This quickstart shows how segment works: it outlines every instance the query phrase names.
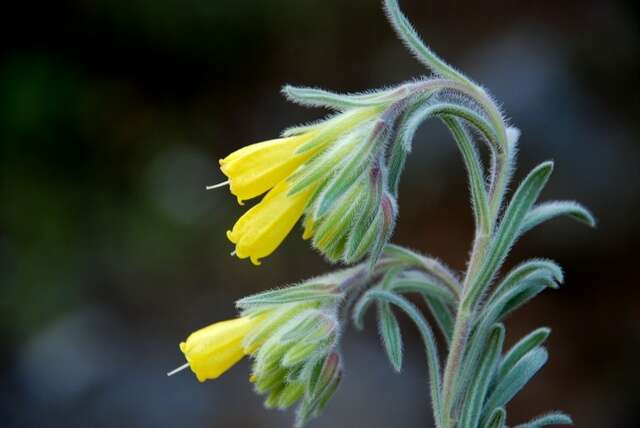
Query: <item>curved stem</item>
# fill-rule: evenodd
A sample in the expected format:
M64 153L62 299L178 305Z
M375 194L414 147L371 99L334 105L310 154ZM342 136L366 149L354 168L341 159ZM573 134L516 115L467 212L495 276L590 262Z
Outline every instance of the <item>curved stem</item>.
M446 361L440 397L439 414L434 415L439 422L442 428L454 428L457 423L454 410L461 388L459 378L468 340L475 315L475 307L465 299L470 290L470 285L483 265L495 230L501 205L511 173L511 157L504 120L497 106L484 90L475 84L445 79L430 79L416 82L409 86L408 93L387 107L380 119L380 125L388 130L395 119L420 95L445 89L461 93L475 102L485 113L491 129L484 126L483 118L473 116L473 109L466 112L452 110L450 104L440 111L462 150L467 147L464 132L454 119L447 120L446 115L451 114L467 121L478 128L491 145L492 167L488 193L483 183L479 188L473 188L475 209L481 211L476 213L476 230L468 266L459 296L459 300L449 353ZM463 156L468 168L473 167L468 173L477 175L477 166L467 151L463 150ZM423 112L425 118L439 109L428 110Z

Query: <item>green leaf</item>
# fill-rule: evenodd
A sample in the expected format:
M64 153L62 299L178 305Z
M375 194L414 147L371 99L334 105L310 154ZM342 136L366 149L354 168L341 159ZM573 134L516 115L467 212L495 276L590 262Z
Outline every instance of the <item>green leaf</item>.
M431 275L441 282L445 286L457 297L462 287L457 277L450 268L445 265L442 261L432 257L422 255L403 247L391 244L386 244L384 251L384 256L392 260L394 263L416 268Z
M432 408L433 414L437 421L441 404L441 399L440 395L441 387L441 376L440 365L437 346L432 330L420 312L414 305L404 298L394 293L388 291L377 289L371 289L369 292L373 298L393 304L405 312L417 327L420 333L425 346L426 353L430 378L430 389L432 400Z
M505 259L510 249L517 239L518 232L526 215L539 196L553 169L553 162L544 162L532 170L519 186L507 208L492 242L486 258L478 274L474 276L464 302L465 308L472 308L488 286Z
M445 62L426 46L400 9L397 0L385 0L385 9L390 22L399 37L410 51L415 55L416 59L425 65L437 75L472 86L473 84L468 78Z
M364 93L346 94L341 94L328 91L322 89L305 87L298 87L287 85L282 88L282 92L288 100L304 106L313 107L323 107L339 111L343 111L351 108L375 106L385 103L389 103L405 94L406 90L403 86L368 92Z
M450 309L440 300L433 298L428 298L425 296L424 298L427 305L434 317L443 335L448 346L449 346L453 332L454 318Z
M534 277L529 280L524 280L519 283L487 305L477 317L477 323L469 341L463 363L461 379L465 380L470 379L475 371L482 353L483 344L486 340L488 334L493 324L501 320L509 313L537 294L548 285L544 281L545 277L537 274L533 272ZM462 391L465 385L461 383L458 388L458 391ZM548 281L552 281L546 277Z
M483 412L486 421L495 408L504 407L528 382L540 369L546 362L548 358L548 353L544 348L539 347L532 350L523 357L498 383L485 404Z
M491 414L487 422L484 426L484 428L503 428L505 424L506 420L506 412L504 408L496 408Z
M400 328L397 320L390 307L389 303L383 302L378 302L378 326L382 341L388 357L395 371L400 372L402 367L403 349L402 350L403 344Z
M573 422L570 416L560 412L550 412L550 413L540 416L524 424L518 425L514 428L539 428L547 426L558 425L573 425Z
M557 288L557 285L549 275L544 273L532 273L514 288L515 292L511 296L509 300L505 303L499 315L499 319L503 319L511 313L531 300L546 288Z
M340 299L343 295L336 291L336 284L318 283L309 282L299 285L272 290L246 297L237 301L236 308L244 309L260 305L279 305L288 303L310 301L321 301L325 302Z
M391 285L391 289L396 292L401 294L414 292L419 293L427 297L437 299L453 305L456 303L456 298L449 289L440 284L440 282L425 274L420 274L416 272L410 272L406 275L395 279Z
M494 324L489 334L475 378L471 384L467 394L462 412L462 426L467 427L477 427L481 416L482 406L498 363L504 340L504 336L505 330L503 324Z
M504 377L507 373L511 371L516 364L527 354L533 349L541 345L546 340L550 333L550 329L545 327L535 330L524 337L512 347L509 351L503 358L500 364L496 378L498 381Z
M538 205L532 208L524 219L519 232L521 235L544 222L560 216L568 216L573 218L592 227L596 227L596 221L591 212L577 202L571 201L550 201Z
M481 230L486 234L490 233L491 226L488 199L485 183L486 182L483 170L477 150L470 137L458 120L452 117L446 116L442 120L446 124L453 136L463 157L468 174L473 210L475 218L476 228Z
M552 260L544 259L533 259L522 263L512 269L498 285L489 300L491 301L496 299L501 295L506 292L529 275L535 272L547 272L552 275L555 281L560 284L564 282L564 277L561 267Z
M370 306L375 300L370 291L363 294L358 300L355 304L352 310L352 319L356 328L361 331L364 327L364 317L367 311Z

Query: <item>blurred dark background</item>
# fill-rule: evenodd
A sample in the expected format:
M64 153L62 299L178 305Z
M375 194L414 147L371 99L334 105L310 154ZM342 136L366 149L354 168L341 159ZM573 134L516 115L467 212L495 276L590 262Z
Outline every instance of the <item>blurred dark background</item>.
M234 300L249 293L302 279L331 269L295 232L259 269L228 255L232 248L223 234L243 211L226 191L205 192L203 187L223 180L216 161L236 148L277 135L284 127L320 117L326 113L285 103L278 90L285 82L351 92L392 84L426 73L398 42L385 20L379 1L369 0L79 0L71 2L23 2L3 10L4 46L0 71L0 169L2 206L0 228L0 419L2 426L32 427L264 427L289 426L292 414L264 410L247 380L248 364L244 362L217 381L199 384L188 371L169 379L163 374L184 361L176 345L194 329L234 315ZM513 316L507 326L509 344L541 324L552 327L549 363L510 406L509 422L513 425L552 408L568 411L580 427L637 427L640 422L640 333L638 248L640 97L640 15L638 1L486 2L404 0L400 3L434 50L490 89L522 132L517 179L539 162L553 157L557 168L542 199L573 198L592 208L600 223L595 232L564 218L534 230L514 250L509 264L534 256L553 258L566 268L566 286L546 293ZM463 270L473 232L465 178L458 152L438 121L430 121L420 131L401 188L401 212L395 241L440 257L458 270ZM347 372L340 390L314 427L430 427L424 356L415 331L404 319L407 356L403 374L393 374L377 340L375 323L370 318L365 333L347 331L343 344Z

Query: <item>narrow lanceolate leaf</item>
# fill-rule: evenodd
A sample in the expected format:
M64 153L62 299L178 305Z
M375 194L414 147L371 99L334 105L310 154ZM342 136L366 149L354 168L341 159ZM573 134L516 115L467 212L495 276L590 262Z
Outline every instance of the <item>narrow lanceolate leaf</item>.
M407 107L398 120L394 139L389 150L389 158L387 163L388 171L388 187L391 191L394 197L398 198L398 190L400 181L400 177L405 165L407 155L411 150L412 141L416 130L420 123L429 116L417 111L424 108L432 95L430 92L423 95L416 97L412 103ZM416 114L419 120L415 120Z
M385 302L378 302L378 328L388 357L395 371L400 372L402 367L403 347L400 328L397 320L390 307L389 303Z
M431 275L437 279L451 291L454 295L458 295L462 287L457 277L450 268L446 266L443 262L435 258L422 255L403 247L391 244L386 244L384 251L384 256L390 258L396 263L404 265L408 267L414 267Z
M391 143L389 158L387 165L388 167L388 186L394 197L398 198L400 178L403 171L408 153L402 144L399 144L397 138Z
M483 409L484 419L486 421L493 409L505 406L528 382L540 369L546 362L548 358L548 352L543 348L539 347L534 349L524 356L497 384L495 388L489 397Z
M503 324L494 324L490 332L475 378L471 384L467 394L462 412L462 427L477 427L481 416L481 410L498 363L504 340L504 336L505 330Z
M359 330L362 330L364 326L364 317L368 309L375 299L370 292L366 292L361 296L355 304L352 311L352 319L356 328Z
M479 320L469 341L462 369L461 379L470 379L475 371L482 354L483 345L493 324L500 321L511 310L513 310L515 303L522 304L523 300L522 296L530 298L541 291L545 286L535 282L531 282L521 281L519 284L486 306L478 317ZM465 386L461 384L461 388Z
M385 0L385 9L389 20L399 37L411 52L415 55L416 59L425 65L435 73L446 78L472 86L474 85L468 78L449 65L440 58L426 46L408 20L400 10L397 0Z
M509 290L515 285L534 272L548 272L558 284L562 284L564 282L564 278L562 268L552 260L544 259L533 259L524 262L512 269L499 284L495 289L490 299L490 301L494 300Z
M512 289L514 292L504 305L498 316L498 319L503 319L516 310L531 300L546 288L557 288L557 285L549 275L542 273L532 273L520 283Z
M486 180L477 150L470 137L463 127L458 119L446 115L443 120L451 132L461 152L468 174L473 210L477 229L478 229L489 235L491 226L487 190L485 184Z
M404 298L394 293L379 289L372 289L369 292L373 298L393 304L406 313L418 329L420 333L425 346L429 371L430 385L430 389L432 400L432 412L437 421L441 404L441 398L440 394L441 388L441 372L438 351L435 339L432 330L418 309L410 302Z
M486 425L485 423L484 428L502 428L505 426L506 418L506 412L504 408L498 408L493 411L488 419Z
M341 294L337 292L335 284L319 283L308 283L306 284L272 290L246 297L237 301L236 306L241 309L243 309L258 305L272 305L306 301L321 300L334 300L340 298Z
M553 412L540 416L524 424L518 425L514 428L539 428L547 426L564 425L573 425L573 422L570 416L560 412Z
M546 340L550 333L550 329L545 327L536 330L524 337L512 347L509 351L503 358L500 364L496 378L497 382L509 373L520 360L533 349L541 345Z
M454 319L452 312L448 306L438 299L432 298L427 298L425 295L425 301L429 309L433 315L443 335L448 347L453 333Z
M391 288L398 293L409 293L414 292L422 294L427 297L441 300L451 304L455 304L456 298L450 290L445 287L438 281L425 274L413 273L408 274L393 281Z
M596 221L593 215L587 209L577 202L571 201L551 201L537 205L531 209L525 218L521 226L519 234L523 234L544 222L560 216L568 216L588 225L595 228Z
M384 103L388 103L404 95L407 89L403 86L381 90L364 93L346 94L340 94L317 88L301 87L287 85L282 88L282 93L291 101L304 106L313 107L323 107L339 111L343 111L351 108L375 106Z
M526 215L534 204L552 172L553 162L544 162L532 170L519 186L507 208L492 242L487 258L479 272L472 280L469 291L465 300L465 305L468 309L474 305L490 283L493 277L505 259L510 249L517 238L517 234Z

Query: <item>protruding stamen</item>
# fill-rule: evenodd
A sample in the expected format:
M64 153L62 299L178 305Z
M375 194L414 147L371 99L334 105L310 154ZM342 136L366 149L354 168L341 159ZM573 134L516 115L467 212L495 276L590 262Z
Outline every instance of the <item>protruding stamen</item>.
M213 185L209 186L206 186L206 190L211 190L229 185L229 180Z
M235 250L229 254L231 255L229 256L235 256L236 255L236 251Z
M167 373L167 376L171 376L189 367L189 363L185 363L185 364Z

